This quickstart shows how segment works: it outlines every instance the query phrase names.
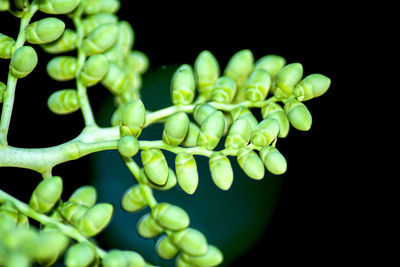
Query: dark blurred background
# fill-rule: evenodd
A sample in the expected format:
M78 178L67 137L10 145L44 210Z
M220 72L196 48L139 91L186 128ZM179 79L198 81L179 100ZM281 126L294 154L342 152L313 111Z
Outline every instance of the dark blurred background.
M346 186L348 177L342 176L338 170L344 163L342 158L338 157L343 133L341 122L344 89L348 91L345 71L352 62L351 54L358 49L345 37L353 30L351 25L341 24L347 16L346 11L337 12L334 6L323 4L308 6L297 6L287 3L277 4L254 2L231 3L217 6L217 3L198 2L181 4L173 3L133 3L124 0L118 13L120 20L129 20L135 31L134 49L144 52L150 58L150 70L144 77L144 86L148 83L157 88L152 78L172 70L167 66L186 63L191 64L202 50L210 50L218 59L222 69L233 54L242 49L250 49L256 59L268 54L282 55L288 63L299 62L303 64L304 74L321 73L331 78L332 84L328 92L319 98L305 102L313 117L313 124L310 132L302 132L292 129L287 138L278 141L277 147L288 160L288 171L282 176L266 176L270 181L262 181L264 189L271 185L272 198L261 194L260 201L269 202L258 204L269 206L268 214L261 218L262 227L257 236L241 255L230 262L228 266L249 266L252 261L260 262L259 266L282 266L287 263L322 265L341 262L344 256L352 252L342 237L342 230L347 225L344 199L347 192ZM9 144L18 147L45 147L59 144L75 137L84 127L80 112L65 116L54 115L47 109L46 102L49 95L56 90L75 86L68 82L63 84L53 81L45 74L46 64L53 56L46 54L38 46L39 64L31 75L18 81L15 105L9 133ZM54 174L64 177L65 190L62 197L67 198L78 186L96 182L91 167L97 160L92 156L57 166L54 170ZM29 201L30 193L41 179L39 175L27 170L7 168L0 168L0 188L25 201ZM89 96L99 121L105 121L102 108L109 103L110 94L99 85L89 89ZM17 19L6 13L0 13L0 32L16 37L19 24ZM0 81L6 81L9 60L0 60ZM257 188L258 181L249 181L250 187ZM222 199L228 193L220 191L218 197ZM196 217L195 210L189 210L191 217ZM231 217L235 221L235 213L228 213ZM239 248L241 240L235 240ZM200 204L196 209L205 209ZM158 90L170 90L166 87ZM132 222L132 231L136 226Z

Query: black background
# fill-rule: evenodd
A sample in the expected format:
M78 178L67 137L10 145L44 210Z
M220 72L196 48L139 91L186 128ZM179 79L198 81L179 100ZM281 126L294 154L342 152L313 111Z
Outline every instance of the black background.
M218 6L216 1L212 3L198 2L179 4L149 2L139 4L124 0L118 14L121 20L129 20L135 31L135 49L144 52L149 58L152 69L169 64L192 64L201 50L208 49L219 59L222 68L234 53L242 49L250 49L256 59L268 54L277 54L285 57L288 63L299 62L303 64L305 74L320 73L327 75L333 81L330 90L323 96L306 103L313 116L313 126L309 132L292 131L279 148L289 161L280 200L275 213L266 230L266 237L237 262L236 266L249 266L251 261L275 263L271 266L281 266L290 263L324 266L328 264L342 262L346 256L354 253L352 247L353 237L345 234L352 226L349 218L347 198L350 172L343 172L348 163L343 154L345 148L343 130L348 122L343 119L347 105L345 96L349 79L348 71L356 59L352 57L359 47L353 42L361 32L357 24L350 24L348 20L348 10L337 8L329 4L298 6L287 3L275 4L259 2L231 2ZM19 81L9 140L10 145L25 147L38 147L55 145L75 137L83 125L80 113L61 118L49 113L45 104L48 96L58 84L49 79L41 80L33 74ZM29 180L30 171L5 168L0 172L0 187L26 201L40 176L34 175L33 182ZM7 14L0 13L0 32L16 37L19 21ZM59 172L67 173L76 168L81 168L83 173L89 175L85 159L57 167ZM35 72L45 72L45 63L51 57L38 50L40 62ZM107 94L99 91L90 95L94 108ZM0 81L6 81L7 64L4 59L0 64ZM66 196L72 189L66 188ZM51 124L52 130L45 130ZM15 183L9 182L10 176ZM85 180L79 180L83 185Z

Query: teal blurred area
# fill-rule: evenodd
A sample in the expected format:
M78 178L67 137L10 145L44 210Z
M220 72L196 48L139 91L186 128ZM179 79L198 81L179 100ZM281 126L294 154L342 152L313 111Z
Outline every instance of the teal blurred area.
M269 220L274 211L282 183L283 176L274 176L267 172L263 180L257 181L247 177L238 165L235 157L229 157L234 171L234 182L229 191L220 190L213 182L211 178L207 158L203 156L195 156L199 174L199 185L194 195L188 195L178 185L167 191L155 191L155 197L160 202L168 202L181 207L187 211L191 220L190 226L201 231L206 236L209 243L218 246L223 252L225 257L223 266L227 266L249 250L263 238ZM96 157L91 157L91 161L94 179L93 184L98 189L99 201L112 203L115 208L113 220L100 237L102 243L105 248L115 248L136 250L142 254L149 262L163 266L174 266L174 260L165 261L159 258L155 251L155 244L157 239L144 239L137 235L136 224L140 217L149 212L148 208L132 214L122 210L120 206L121 197L126 189L137 182L130 173L116 151L105 151L96 154ZM142 99L147 109L156 110L170 105L169 88L170 79L177 66L166 66L153 69L144 76L142 95ZM163 124L155 124L145 129L138 140L161 140ZM106 114L112 114L113 103L109 98L101 109L103 114L99 114L100 124L107 125L110 118ZM169 152L164 152L170 168L174 168L175 155ZM215 150L223 149L223 139ZM134 159L141 165L140 156L136 155Z

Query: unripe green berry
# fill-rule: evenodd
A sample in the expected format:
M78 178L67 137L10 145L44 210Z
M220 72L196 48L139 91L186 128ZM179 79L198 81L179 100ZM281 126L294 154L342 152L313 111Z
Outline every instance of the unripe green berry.
M97 54L99 55L94 55L88 58L86 62L85 62L81 71L79 74L79 78L82 83L86 86L92 86L96 84L105 77L108 71L109 67L108 61L106 57L101 54Z
M77 45L77 33L70 29L65 29L63 34L56 40L52 42L43 44L41 46L47 53L54 54L63 53L71 51L75 49Z
M10 72L14 77L18 78L22 78L26 76L33 71L37 64L38 60L37 54L35 50L30 46L22 46L15 51L12 56L10 66Z
M121 155L128 158L132 157L138 153L139 149L139 143L136 137L127 135L129 136L123 136L118 142L118 150Z
M233 100L237 90L237 87L235 81L231 78L227 76L224 76L220 78L215 82L212 92L212 101L223 103L231 103Z
M163 228L154 220L150 214L151 213L147 213L138 221L137 228L138 233L141 237L146 238L153 238L164 232L164 228Z
M215 83L218 79L220 74L220 68L218 62L212 53L206 50L205 50L199 54L195 61L194 66L197 84L198 91L202 94L209 95L213 88Z
M60 90L53 93L49 98L47 103L49 108L52 112L56 114L61 115L69 114L79 109L79 103L77 95L76 90L72 89L63 89L65 90Z
M240 166L243 170L249 177L254 179L259 180L263 178L265 173L265 168L263 162L257 154L252 150L248 148L244 148L240 149L237 156L237 160Z
M66 81L75 78L77 61L75 57L69 56L57 56L48 62L47 67L47 72L52 79L59 81Z
M288 118L291 125L295 128L302 131L308 131L311 127L312 122L312 118L311 114L307 108L304 104L294 99L290 99L286 104L285 103L284 110Z
M29 205L35 210L42 213L49 211L54 205L60 197L62 192L63 186L62 179L58 176L52 176L54 177L47 178L41 181L38 185L33 192L29 202Z
M207 241L204 235L199 231L192 228L187 228L178 232L174 232L171 236L171 241L180 249L185 253L189 254L191 256L201 256L207 253L208 247Z
M197 167L196 162L193 155L183 152L177 155L175 159L175 166L176 174L179 186L188 194L193 194L198 186L198 178Z
M121 117L121 122L120 120L121 126L122 126L126 127L130 134L131 135L135 136L137 138L140 134L142 130L145 123L146 113L146 111L143 102L139 99L135 99L137 100L133 100L125 106L122 112Z
M178 254L179 250L171 241L168 236L164 236L159 239L158 240L156 244L156 250L158 255L163 259L168 260L173 258Z
M92 32L88 37L83 40L82 47L86 54L90 56L91 55L103 53L109 49L114 45L117 40L118 36L118 26L113 23L107 23L101 25Z
M224 71L224 75L232 78L235 82L238 87L241 87L244 83L251 72L253 68L253 62L254 60L252 52L249 50L245 49L235 53L229 61Z
M81 0L40 0L39 6L39 10L45 13L50 14L64 14L68 13L72 11L79 5L80 1Z
M26 39L29 43L36 44L41 44L48 43L54 41L60 37L64 31L65 27L65 23L61 20L57 18L49 17L32 23L27 26L25 30L25 35Z
M196 256L191 256L187 254L182 254L182 259L186 262L195 266L199 266L210 267L219 265L223 260L223 255L221 251L215 246L211 245L208 245L208 249L205 255L194 257Z
M250 124L246 118L241 117L233 122L231 127L230 128L227 136L225 140L225 147L229 147L231 146L234 148L239 148L247 145L250 140L252 130Z
M149 150L145 150L141 152L141 158L144 169L145 174L152 182L158 185L164 185L167 180L169 171L168 170L168 165L164 156L160 149L151 149Z
M165 122L163 133L162 137L164 142L170 145L175 146L179 145L184 139L188 131L189 127L189 123L190 121L186 113L182 112L177 112L167 118Z
M90 245L85 242L80 242L82 243L77 243L70 247L67 252L65 258L65 265L68 267L85 267L90 265L94 260L96 255L92 248L91 249Z
M271 86L271 78L269 74L266 70L262 69L258 69L253 72L250 76L245 83L246 97L248 100L253 101L261 101L265 99L268 93Z
M97 192L95 188L95 187L88 185L86 186L82 186L75 190L68 200L68 202L73 202L78 204L83 205L89 208L93 206L96 203L97 199Z
M293 63L287 65L281 69L276 80L276 88L274 92L276 97L281 98L286 98L292 95L296 84L300 82L303 75L303 68L301 64L299 63Z
M195 106L193 113L193 116L196 122L200 125L202 125L202 124L209 115L217 111L217 109L207 103L203 103Z
M306 101L316 97L320 96L326 92L329 89L331 81L329 78L321 74L311 74L306 77L301 81L297 84L294 90L294 93L299 101Z
M12 38L8 36L1 33L0 34L0 58L7 59L11 58L12 55L11 50L15 43L15 40Z
M128 188L125 192L122 197L121 203L121 207L126 211L129 212L136 212L142 209L147 206L147 202L143 195L141 191L141 185L140 187L139 183Z
M223 113L220 111L216 111L207 117L201 125L200 132L197 140L197 144L204 147L209 150L213 150L217 146L219 141L221 138L225 128L225 121Z
M186 147L193 147L197 145L197 140L200 130L200 129L195 123L191 122L189 122L189 125L187 133L184 139L181 144Z
M177 206L166 203L159 203L156 207L152 209L152 213L151 214L158 224L165 228L170 230L175 231L181 230L189 226L190 220L188 215L185 210Z
M270 102L261 108L261 114L264 119L271 118L275 119L279 124L279 130L278 137L283 138L287 136L290 128L290 124L288 119L283 109L279 104L272 102Z
M171 98L173 103L178 105L183 104L189 104L193 101L195 94L195 79L193 71L191 66L184 64L177 69L172 78L171 83Z
M211 176L214 182L220 189L224 190L228 190L231 186L233 182L233 177L234 177L232 168L229 159L223 153L219 152L213 152L209 160L209 167L211 172Z
M77 223L77 229L84 235L88 237L94 236L104 229L110 221L113 213L113 206L108 203L99 203L90 208L85 214Z
M251 143L257 146L261 146L262 147L270 145L272 141L276 139L278 135L279 131L279 125L278 121L272 118L267 118L260 122L252 133L251 139Z
M255 70L259 69L263 69L267 71L272 79L276 78L280 71L286 63L286 61L283 57L276 55L267 55L263 57L256 61L255 66Z
M284 157L275 147L271 146L267 146L267 147L262 148L260 152L260 156L263 160L264 164L268 171L274 174L282 174L286 171L287 167L287 163L285 158Z

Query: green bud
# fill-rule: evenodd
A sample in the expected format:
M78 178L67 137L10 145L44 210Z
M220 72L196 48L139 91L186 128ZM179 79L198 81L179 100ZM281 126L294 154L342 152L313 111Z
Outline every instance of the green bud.
M166 203L159 203L152 211L151 215L156 221L160 225L165 228L173 231L177 231L185 228L189 226L190 220L188 215L185 210L177 206Z
M142 74L146 72L149 66L149 60L147 56L142 52L135 50L133 51L131 51L131 52L126 59L126 65L127 65L130 72L136 72L140 74Z
M118 142L118 150L121 155L125 157L132 157L138 153L139 149L139 143L136 137L127 135L129 136L123 136Z
M35 210L42 213L49 211L54 205L60 197L62 192L63 186L62 179L58 176L52 176L54 177L47 178L41 181L38 185L33 192L29 202L29 205Z
M223 113L220 111L216 111L207 117L201 125L200 132L197 140L197 144L204 147L209 150L213 150L217 146L219 141L221 138L225 128L225 121Z
M118 21L118 17L114 14L100 13L101 14L90 15L83 19L82 20L82 24L81 26L84 32L84 36L88 36L94 30L98 27L103 24L110 23L114 23L115 25Z
M120 6L120 2L117 0L86 0L84 3L84 9L86 14L108 13L113 13L117 12Z
M64 252L67 247L69 243L69 239L65 235L58 231L42 231L37 235L36 244L34 252L35 257L38 261L43 262L53 261L59 257Z
M40 0L39 6L39 10L45 13L50 14L64 14L68 13L72 11L79 5L80 1L81 0L67 0L69 1L63 0Z
M121 126L125 126L129 130L130 134L136 137L137 138L140 134L142 130L145 123L146 113L146 111L143 102L139 99L135 99L137 100L133 100L125 106L122 112L121 117Z
M259 69L263 69L267 71L272 79L275 79L278 75L280 71L284 66L286 64L286 60L282 57L277 55L267 55L263 57L256 61L255 66L255 70Z
M88 58L86 62L84 63L82 71L79 74L79 80L86 86L92 86L98 83L99 81L103 79L107 73L109 67L107 58L103 55L101 54L97 54L99 55L94 55Z
M36 52L32 47L28 46L22 46L15 51L12 56L10 66L10 72L14 77L18 78L22 78L26 76L33 71L33 70L36 66L38 61L37 53Z
M88 237L94 236L104 229L110 221L113 213L113 206L108 203L99 203L90 208L85 214L77 223L77 229L84 235Z
M185 261L184 261L182 252L181 255L180 253L176 259L175 266L178 267L191 267L194 266L190 264Z
M229 61L224 71L224 75L232 78L235 82L237 86L237 87L241 87L244 83L251 72L253 68L253 61L254 61L252 52L249 50L245 49L235 53Z
M3 266L11 267L27 267L31 266L29 257L19 252L11 252L7 257L6 261L7 263L7 264Z
M52 79L59 81L65 81L70 80L75 78L76 72L77 61L75 57L69 56L57 56L48 62L47 67L47 72Z
M178 254L179 250L171 241L168 237L169 236L164 236L159 239L158 240L156 244L156 250L158 255L163 259L168 260L173 258Z
M290 99L286 104L285 103L284 110L288 118L291 125L295 128L302 131L308 131L311 127L312 122L312 118L311 114L307 108L304 104L294 99Z
M7 59L11 58L12 55L11 50L15 43L15 40L12 38L8 36L1 33L0 34L0 58Z
M241 117L233 122L232 126L230 128L227 136L225 140L225 147L229 147L231 146L236 149L247 145L250 140L252 130L250 124L246 118Z
M117 40L111 49L108 50L104 55L110 60L117 64L117 65L126 69L124 65L125 65L126 60L130 53L133 46L134 38L134 33L133 29L130 24L126 21L120 21L117 26L118 26L118 36Z
M74 50L77 46L77 37L78 39L76 32L70 29L65 29L63 35L62 33L61 37L54 41L49 43L42 44L41 47L48 53L52 54L56 54L68 52Z
M79 109L79 104L77 95L76 90L72 89L65 89L54 92L51 96L50 96L47 103L50 110L54 113L60 115L69 114Z
M144 238L153 238L164 232L164 229L159 225L157 223L151 216L149 212L148 214L146 214L138 221L137 230L140 236Z
M142 256L138 253L133 251L123 251L124 256L127 260L128 266L146 267L146 263Z
M237 156L237 160L240 166L246 174L247 175L251 178L258 180L262 179L264 177L265 171L264 165L262 161L258 155L252 150L248 148L243 148L241 149L240 149Z
M85 215L89 208L85 205L80 204L73 202L68 201L64 203L63 204L59 211L62 217L73 225L77 225L78 221Z
M271 142L277 138L279 131L279 122L272 118L267 118L260 122L252 133L251 139L251 143L257 146L261 146L263 147L271 144Z
M113 23L107 23L101 25L94 30L88 37L83 40L82 47L86 54L90 56L91 55L103 53L109 49L114 45L117 40L118 36L118 26Z
M331 83L331 80L327 77L321 74L311 74L306 77L301 81L297 84L294 90L294 93L299 101L306 101L316 97L320 96L326 92L329 88Z
M216 81L212 92L212 101L224 103L231 103L233 100L237 90L235 82L232 78L225 76L223 76Z
M164 156L160 149L152 149L146 150L141 152L141 158L145 173L150 180L154 183L158 185L163 185L166 183L168 176L168 165Z
M189 126L189 121L190 123L188 116L183 112L177 112L170 116L166 119L163 132L163 136L162 137L164 142L170 145L175 146L179 145L184 139L187 133Z
M286 171L287 167L287 163L285 158L275 147L271 146L268 146L261 149L260 154L261 157L267 170L273 174L282 174Z
M297 83L301 80L303 73L303 68L301 64L299 63L294 63L286 65L281 71L280 71L276 80L276 88L274 92L276 97L281 98L286 98L292 95L294 89Z
M129 212L136 212L142 209L147 206L147 202L143 195L142 194L141 189L141 185L137 184L128 188L125 192L122 197L121 203L121 207L126 211Z
M271 102L261 108L261 112L262 116L264 119L271 118L275 119L279 124L279 130L278 137L283 138L287 136L289 131L290 127L289 121L283 109L279 104L272 102Z
M213 88L215 83L218 79L220 74L220 69L219 64L217 60L211 52L206 49L199 54L194 63L194 67L195 73L197 80L197 87L200 93L206 95L210 94Z
M201 104L197 104L194 109L193 114L193 116L196 122L200 125L202 125L202 124L208 116L209 115L217 111L217 109L207 103L203 103Z
M93 206L96 203L97 199L97 192L95 188L95 187L88 185L86 186L82 186L75 190L68 200L68 202L73 202L78 204L83 205L89 208Z
M7 11L9 9L10 5L9 0L0 0L0 11Z
M239 119L240 118L246 119L249 124L251 128L253 131L258 124L258 122L257 120L251 111L247 108L239 106L239 107L234 108L230 113L233 121L235 121Z
M175 167L177 179L180 186L186 193L190 194L194 193L198 185L198 178L197 167L196 162L193 155L183 152L178 154L175 159Z
M246 98L251 101L261 101L265 99L268 93L271 86L271 78L269 74L266 70L262 69L258 69L253 72L247 80L244 86L245 86L246 94Z
M191 122L189 122L189 125L187 133L182 143L181 144L186 147L193 147L197 145L197 140L200 130L200 129L195 123Z
M193 101L195 94L195 79L193 71L191 66L184 64L177 69L174 74L171 81L171 98L173 103L178 105L183 104L189 104Z
M112 62L109 62L109 67L108 72L105 76L102 81L102 85L115 94L120 94L127 85L129 82L129 76L125 71L125 70L120 67L116 64Z
M223 260L223 255L221 251L215 246L211 245L208 245L208 249L205 255L194 257L196 256L190 256L186 254L182 254L182 259L186 262L195 266L199 266L210 267L219 265Z
M82 243L77 243L70 247L67 252L65 258L65 265L68 267L84 267L88 266L94 261L96 256L94 251L93 250L90 246L90 245L85 242L80 242Z
M141 169L140 174L141 179L145 181L147 181L147 185L154 189L164 191L168 190L175 186L177 184L177 180L176 176L174 172L171 168L168 168L168 175L166 183L162 185L158 185L151 181L147 176L144 171L144 169Z
M27 26L25 30L25 34L26 40L30 43L35 44L39 44L48 43L54 41L60 37L64 31L65 27L65 23L61 20L57 18L49 17L32 23Z
M136 252L132 251L127 251L121 250L114 249L110 250L102 261L102 266L107 267L133 266L142 267L146 266L146 263L141 255Z
M201 256L207 253L208 247L207 241L204 235L199 231L192 228L187 228L177 232L172 233L170 237L172 242L181 250L185 253L189 254L191 256Z
M209 167L211 172L211 176L214 182L220 189L224 190L228 190L231 186L233 182L233 172L229 159L221 152L213 152L209 160Z

